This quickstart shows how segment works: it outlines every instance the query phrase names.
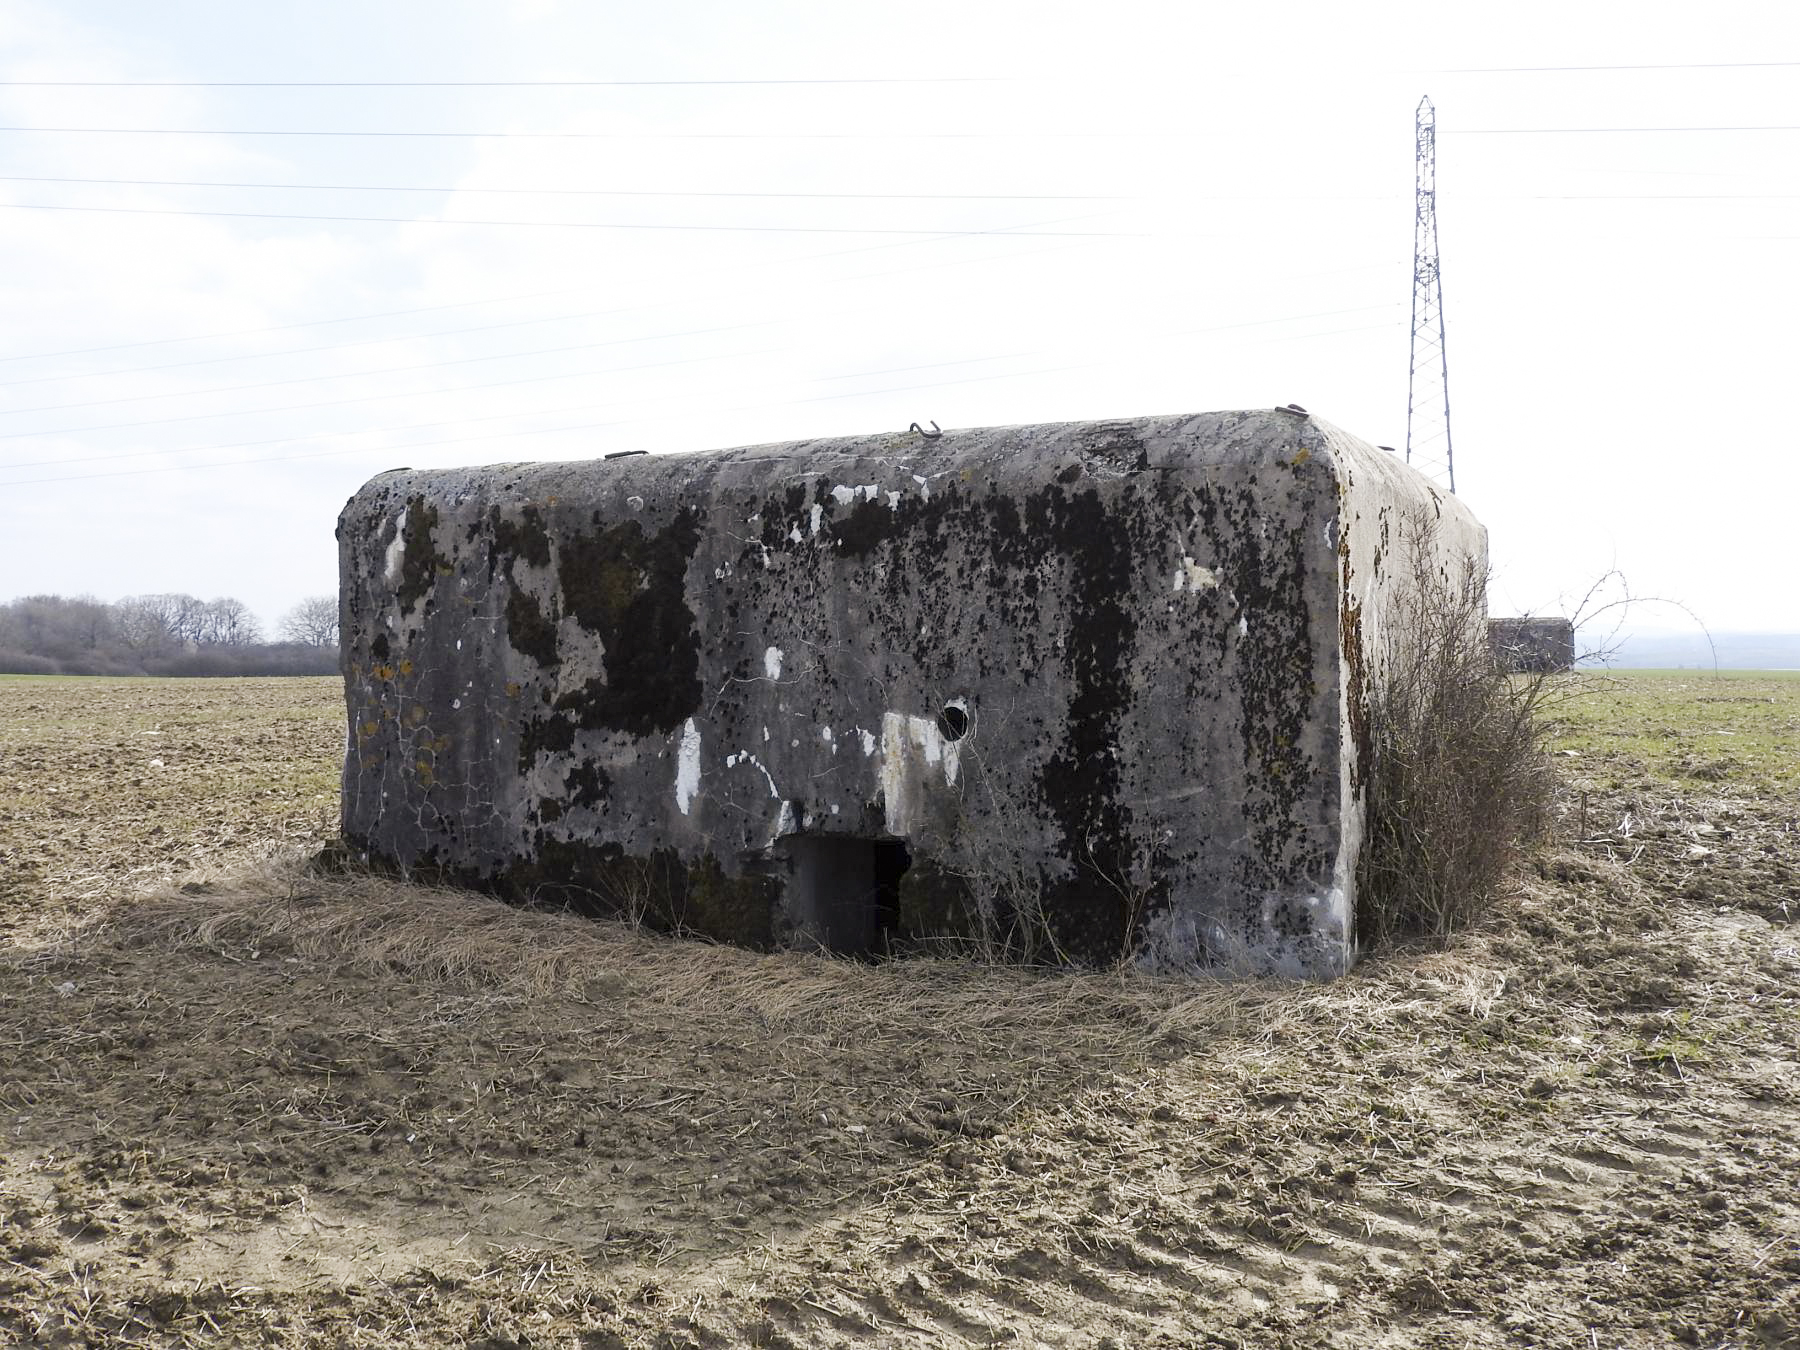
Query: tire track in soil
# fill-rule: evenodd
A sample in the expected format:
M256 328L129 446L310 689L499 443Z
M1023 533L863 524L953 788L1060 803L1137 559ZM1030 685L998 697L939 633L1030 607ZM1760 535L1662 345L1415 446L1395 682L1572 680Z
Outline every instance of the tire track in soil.
M1464 1134L1405 1159L1383 1159L1379 1184L1330 1188L1326 1203L1282 1209L1276 1192L1244 1190L1265 1212L1248 1220L1230 1217L1237 1197L1177 1183L1129 1214L1101 1224L1101 1238L1045 1242L1026 1220L1004 1226L987 1270L941 1254L953 1240L940 1217L911 1210L904 1193L833 1219L763 1254L771 1266L816 1270L834 1254L860 1274L840 1279L834 1290L855 1312L856 1338L873 1345L913 1345L923 1326L943 1344L986 1345L1005 1338L1052 1345L1217 1343L1372 1344L1391 1333L1407 1344L1506 1344L1521 1336L1550 1343L1587 1344L1598 1323L1573 1314L1535 1315L1524 1308L1570 1304L1569 1273L1614 1268L1596 1287L1669 1285L1720 1280L1743 1243L1726 1216L1745 1196L1764 1207L1762 1255L1788 1258L1788 1276L1800 1272L1800 1151L1791 1132L1749 1150L1765 1157L1768 1185L1731 1173L1749 1108L1767 1108L1696 1068L1670 1082L1655 1077L1602 1100L1523 1116L1508 1130L1484 1132L1475 1148ZM823 1347L847 1330L834 1319L810 1319L801 1303L784 1324L788 1344ZM1470 1302L1497 1283L1515 1308L1488 1333L1469 1328ZM1114 1093L1103 1092L1070 1110L1089 1121L1120 1118ZM1040 1229L1067 1234L1084 1216L1067 1206L1033 1215ZM867 1248L871 1233L907 1235L882 1263ZM1658 1325L1679 1342L1690 1328L1675 1305ZM1785 1344L1778 1313L1768 1337L1747 1323L1748 1344ZM705 1279L732 1281L729 1262L705 1267ZM1136 1140L1119 1139L1115 1155L1143 1157ZM745 1328L726 1320L716 1330L729 1340ZM989 1197L985 1212L1009 1212L1011 1206ZM1790 1053L1781 1071L1791 1076L1798 1056ZM1769 1281L1792 1294L1793 1279Z

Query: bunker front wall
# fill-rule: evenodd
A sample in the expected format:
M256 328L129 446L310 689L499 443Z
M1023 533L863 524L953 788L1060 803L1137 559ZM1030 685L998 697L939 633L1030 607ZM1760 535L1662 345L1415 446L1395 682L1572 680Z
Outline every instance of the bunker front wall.
M1368 604L1377 569L1347 547L1337 520L1356 492L1342 476L1383 456L1329 427L1285 411L819 441L703 454L382 474L351 499L339 523L349 740L342 787L345 839L377 861L510 893L568 897L763 947L818 936L819 920L795 902L796 869L840 876L854 841L907 847L890 938L903 944L986 931L1046 957L1100 963L1128 953L1165 968L1228 961L1304 975L1341 970L1350 950L1344 805L1355 802L1346 750L1343 580Z

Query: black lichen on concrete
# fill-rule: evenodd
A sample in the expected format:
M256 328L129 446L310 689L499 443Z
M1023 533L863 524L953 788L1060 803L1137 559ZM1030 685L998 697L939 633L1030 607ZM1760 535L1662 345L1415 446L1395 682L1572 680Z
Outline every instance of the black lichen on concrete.
M701 517L686 509L655 535L647 535L636 520L570 535L557 545L558 587L570 616L601 638L604 652L604 674L557 700L556 709L583 729L610 729L640 736L672 730L697 709L700 699L699 642L685 590L686 567L699 541Z
M1065 729L1061 745L1044 766L1041 778L1044 803L1059 829L1061 856L1073 867L1073 876L1059 884L1046 910L1053 918L1059 945L1097 963L1118 956L1126 935L1123 909L1115 903L1130 871L1130 809L1121 800L1117 746L1121 721L1131 702L1130 666L1135 650L1134 557L1126 518L1135 494L1128 494L1122 511L1109 512L1097 490L1066 492L1058 486L1032 500L1047 518L1046 544L1068 560L1070 620L1067 660L1072 679L1062 721Z
M439 520L437 508L422 497L414 497L408 503L401 535L404 547L400 575L395 594L403 615L410 615L418 601L427 595L435 585L444 562L436 552L433 534Z
M492 537L491 560L517 559L539 568L548 567L550 562L550 543L542 512L535 506L527 505L519 511L519 520L515 522L497 505L490 510L488 526Z
M505 613L508 636L514 649L536 661L540 666L549 667L557 664L557 624L545 612L545 608L530 591L514 588L508 598Z

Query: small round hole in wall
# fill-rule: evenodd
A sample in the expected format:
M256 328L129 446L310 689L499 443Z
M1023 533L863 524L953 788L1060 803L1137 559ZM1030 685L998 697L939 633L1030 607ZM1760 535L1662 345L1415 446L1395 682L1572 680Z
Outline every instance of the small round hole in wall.
M940 731L946 741L953 742L961 740L970 730L972 723L966 706L960 699L946 704L938 715L938 723Z

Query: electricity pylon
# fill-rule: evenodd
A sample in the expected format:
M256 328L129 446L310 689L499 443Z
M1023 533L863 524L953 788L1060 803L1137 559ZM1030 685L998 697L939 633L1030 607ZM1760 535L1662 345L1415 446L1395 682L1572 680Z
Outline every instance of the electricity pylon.
M1421 99L1416 114L1415 244L1412 299L1412 322L1406 450L1407 461L1455 491L1435 191L1435 110L1428 96Z

